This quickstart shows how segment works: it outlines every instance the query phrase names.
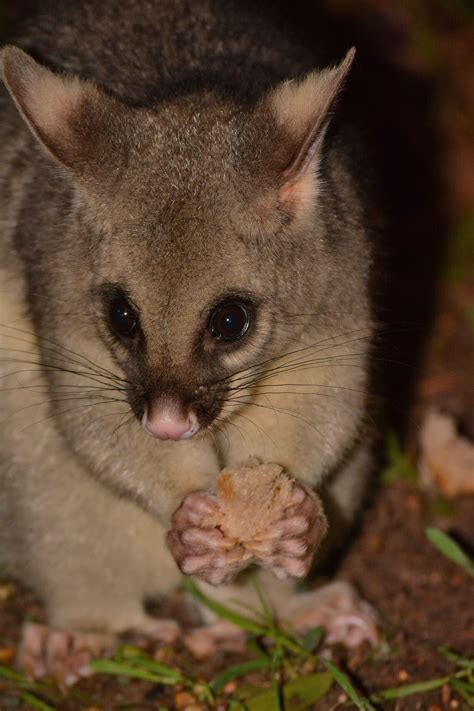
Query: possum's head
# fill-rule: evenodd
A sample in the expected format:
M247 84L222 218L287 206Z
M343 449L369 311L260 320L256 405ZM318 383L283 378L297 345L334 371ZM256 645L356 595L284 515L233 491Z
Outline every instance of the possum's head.
M21 114L41 146L72 186L71 218L76 239L87 242L85 270L68 274L69 296L85 301L79 305L96 316L93 329L122 371L130 407L149 433L161 439L186 439L238 408L240 399L228 397L252 371L287 348L292 336L285 323L288 312L305 313L326 290L327 251L317 209L320 190L318 172L325 133L333 104L350 67L354 52L350 51L338 67L312 73L300 81L282 83L251 107L242 107L211 93L189 94L149 109L127 106L90 83L50 72L20 50L9 46L2 52L3 78Z

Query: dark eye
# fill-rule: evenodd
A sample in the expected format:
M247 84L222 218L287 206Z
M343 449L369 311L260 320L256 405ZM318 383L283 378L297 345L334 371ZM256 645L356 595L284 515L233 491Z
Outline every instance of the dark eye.
M209 326L211 333L217 340L232 341L236 341L243 337L248 330L251 321L249 308L239 303L227 303L219 306L212 312L210 319Z
M134 310L124 297L116 297L110 302L109 311L109 320L111 327L116 334L120 336L130 337L134 335L138 324L137 316Z

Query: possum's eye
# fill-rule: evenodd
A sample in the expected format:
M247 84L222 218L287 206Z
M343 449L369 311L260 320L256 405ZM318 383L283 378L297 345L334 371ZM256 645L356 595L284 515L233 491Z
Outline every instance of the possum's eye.
M234 302L221 303L210 315L209 328L212 335L215 339L222 341L236 341L243 337L248 331L251 321L251 316L249 308L242 303Z
M110 301L109 311L108 315L111 328L118 335L124 337L130 337L135 334L138 324L138 318L134 309L124 297L117 296Z

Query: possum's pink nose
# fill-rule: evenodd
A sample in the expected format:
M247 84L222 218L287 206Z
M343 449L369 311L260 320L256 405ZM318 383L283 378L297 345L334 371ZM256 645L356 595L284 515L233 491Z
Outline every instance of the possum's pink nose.
M188 439L198 432L200 428L199 422L195 414L191 409L185 412L179 407L173 403L166 402L154 404L146 407L142 421L145 430L153 436L161 440L177 440Z

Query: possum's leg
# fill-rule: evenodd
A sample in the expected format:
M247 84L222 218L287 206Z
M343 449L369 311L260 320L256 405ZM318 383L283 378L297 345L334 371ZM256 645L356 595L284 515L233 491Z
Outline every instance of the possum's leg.
M61 446L58 441L55 447L47 447L29 468L24 460L17 470L13 464L4 480L4 492L9 504L0 538L11 553L8 567L12 575L24 581L38 593L46 608L47 626L25 625L18 661L28 672L35 674L45 673L72 681L87 667L86 659L109 651L117 634L127 630L134 630L168 641L177 635L178 627L175 621L153 620L146 615L143 604L145 598L167 594L179 584L181 576L166 546L164 526L128 499L118 497L81 470L70 456L61 457Z

